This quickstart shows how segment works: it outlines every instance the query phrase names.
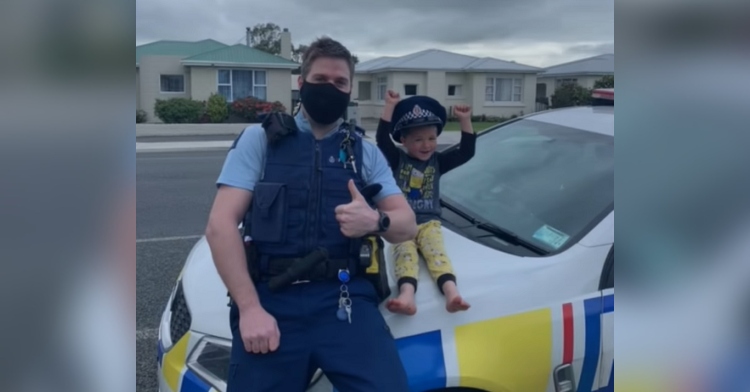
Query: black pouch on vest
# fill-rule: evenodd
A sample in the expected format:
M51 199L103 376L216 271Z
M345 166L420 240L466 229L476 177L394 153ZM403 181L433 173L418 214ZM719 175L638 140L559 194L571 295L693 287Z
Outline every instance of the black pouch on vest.
M292 135L298 132L298 128L295 119L288 114L280 112L273 112L268 114L262 124L267 136L267 140L270 145L274 145L280 140L288 135Z
M276 243L284 242L285 238L287 212L286 185L281 183L261 183L256 184L253 194L253 202L251 224L251 236L254 241Z

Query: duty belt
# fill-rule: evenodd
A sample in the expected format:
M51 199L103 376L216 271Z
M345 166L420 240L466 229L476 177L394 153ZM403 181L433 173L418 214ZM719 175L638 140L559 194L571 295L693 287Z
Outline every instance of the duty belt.
M261 280L269 283L269 290L276 291L293 283L299 281L318 281L332 279L336 279L340 270L350 268L351 262L346 259L329 259L327 251L321 248L314 251L302 258L273 258L269 260L267 272L261 275Z

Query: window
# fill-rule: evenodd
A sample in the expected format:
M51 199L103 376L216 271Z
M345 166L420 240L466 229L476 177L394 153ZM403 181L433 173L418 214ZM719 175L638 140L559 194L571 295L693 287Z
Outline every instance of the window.
M404 95L407 96L412 96L417 95L418 86L415 84L405 84L404 87Z
M254 70L234 70L220 69L218 72L218 92L225 97L228 102L252 96L265 101L267 98L267 91L266 72Z
M386 96L387 88L387 77L378 77L377 80L378 85L377 83L378 88L377 93L377 99L380 101L384 101Z
M184 75L160 75L160 91L163 93L185 93L184 79Z
M546 98L547 96L547 84L545 83L537 83L536 93L537 99L542 98Z
M522 102L523 80L520 78L487 78L485 102Z
M451 97L461 97L462 95L462 86L460 85L449 85L448 88L448 96Z
M371 88L371 82L367 81L360 81L358 85L358 100L367 101L371 100L372 99Z
M556 82L556 88L558 88L564 85L568 85L570 84L574 85L577 84L577 79L575 78L565 78L561 79L557 79Z
M614 137L553 124L525 119L502 127L496 131L489 131L480 138L473 159L441 177L440 187L442 200L479 220L517 234L519 238L551 252L555 252L577 241L614 208Z

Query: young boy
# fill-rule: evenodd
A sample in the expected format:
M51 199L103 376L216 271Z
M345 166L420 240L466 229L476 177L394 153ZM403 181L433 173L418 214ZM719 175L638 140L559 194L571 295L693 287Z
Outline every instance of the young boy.
M395 245L395 271L399 288L399 297L389 300L386 306L391 312L409 315L416 314L415 294L417 289L419 253L424 257L431 275L446 299L446 308L450 313L466 310L471 306L461 298L450 261L444 249L440 218L439 180L441 175L469 161L474 156L476 137L472 129L470 108L465 105L454 106L454 114L459 120L462 132L460 148L448 153L437 152L437 138L446 122L446 110L439 102L427 96L414 96L401 101L398 93L388 90L386 98L386 103L376 136L377 145L387 159L397 181L415 212L419 229L415 240ZM406 152L395 145L390 136L402 143Z

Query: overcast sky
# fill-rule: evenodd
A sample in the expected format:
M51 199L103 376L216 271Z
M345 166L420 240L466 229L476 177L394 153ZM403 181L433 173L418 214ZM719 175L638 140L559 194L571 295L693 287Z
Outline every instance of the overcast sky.
M614 53L614 0L263 0L136 0L136 45L164 39L177 40L200 40L210 38L230 45L245 42L245 28L260 23L270 22L289 29L294 45L307 44L318 36L327 35L342 42L363 61L382 56L399 56L430 48L436 48L481 57L487 56L542 67L604 53Z

